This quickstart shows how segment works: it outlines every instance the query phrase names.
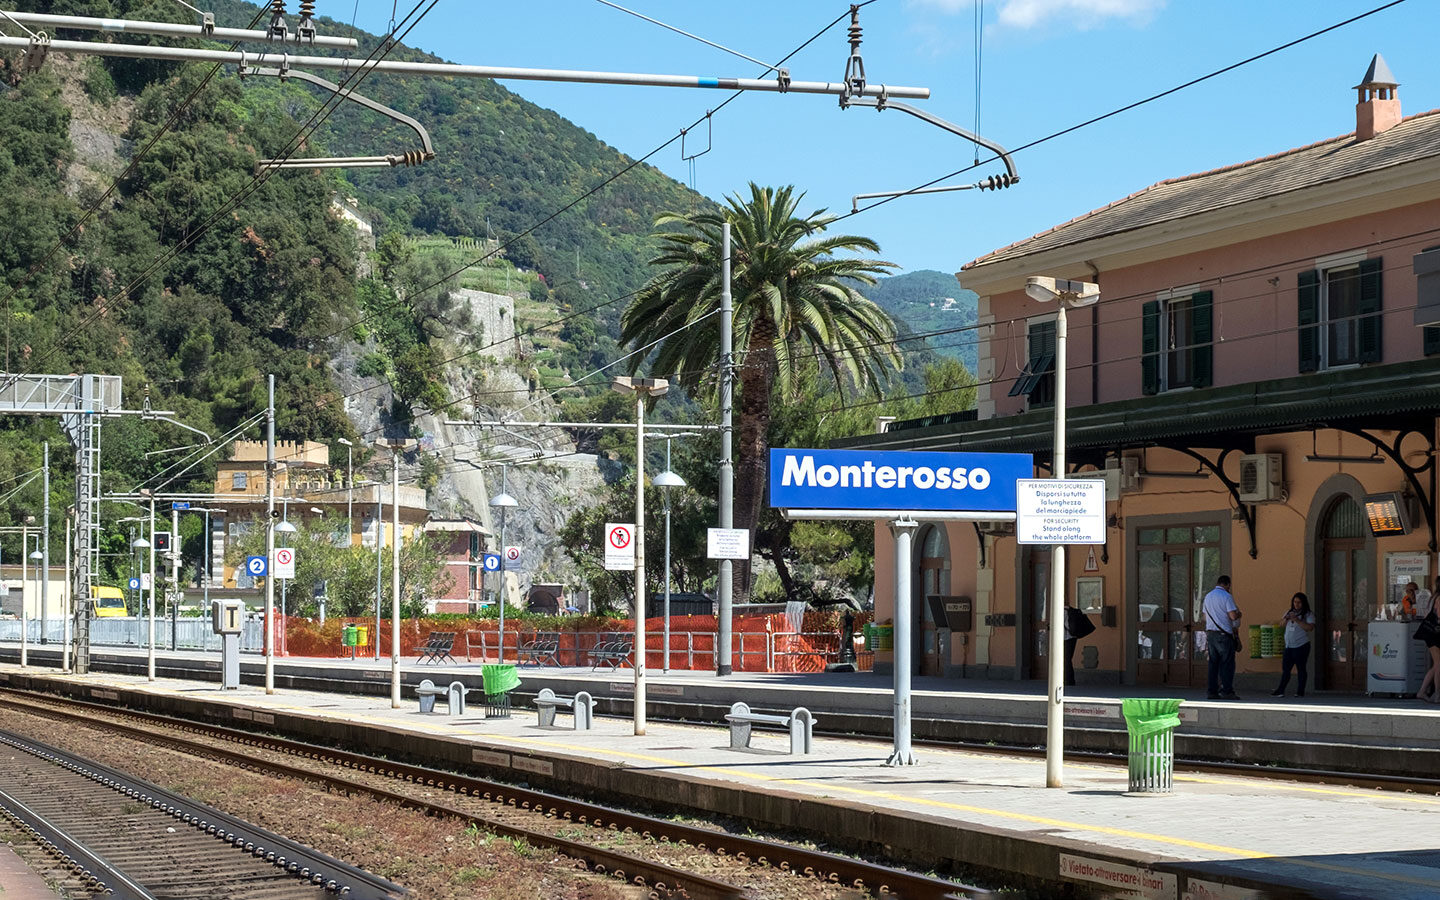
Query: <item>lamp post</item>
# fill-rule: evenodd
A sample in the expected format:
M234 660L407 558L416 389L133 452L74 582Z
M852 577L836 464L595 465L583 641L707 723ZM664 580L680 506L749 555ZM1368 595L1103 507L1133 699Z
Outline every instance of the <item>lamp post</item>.
M661 378L646 378L619 376L612 379L611 386L617 393L636 396L636 494L634 546L635 592L633 659L634 683L634 734L640 736L646 734L646 710L645 677L646 659L644 541L644 441L645 434L644 411L646 398L663 396L668 390L668 380Z
M508 466L502 466L502 492L491 499L490 508L499 510L501 523L500 528L500 545L501 566L499 571L500 585L497 594L497 602L499 610L499 640L498 661L503 664L504 652L505 625L508 585L507 573L508 569L505 552L506 538L506 517L507 509L518 507L518 501L507 492L508 484Z
M377 481L374 485L376 493L376 517L375 521L376 537L376 581L375 620L374 637L372 643L375 660L379 661L379 647L381 616L382 579L384 534L383 509L383 499L380 485Z
M385 443L392 455L392 620L391 651L391 696L392 708L401 708L400 664L400 571L401 541L399 511L399 471L400 455L410 442L403 439L391 439ZM378 615L377 611L377 655L378 651ZM377 581L377 609L378 605L378 585Z
M353 533L353 443L345 438L340 438L337 442L347 447L347 477L346 481L347 491L347 547L350 542L350 537Z
M1067 309L1094 305L1100 297L1099 284L1041 276L1033 276L1026 279L1025 291L1030 298L1042 302L1055 302L1057 312L1055 338L1054 443L1052 469L1052 478L1066 478L1066 429ZM1063 677L1065 582L1065 544L1054 544L1052 548L1050 588L1047 603L1048 621L1048 674L1046 787L1058 788L1063 786L1063 752L1064 742L1063 719L1064 685Z
M148 606L147 681L156 681L155 632L156 595L158 586L158 578L156 577L155 550L153 543L155 536L155 494L149 493L149 532L152 541L147 542L151 580Z
M138 625L144 600L143 586L144 570L143 558L145 551L148 551L151 545L149 540L142 536L131 541L132 557L132 571L138 568L138 576L141 581L141 588L137 591L136 604L136 620L138 633ZM145 521L144 519L136 517L137 521Z
M28 619L22 616L21 667L28 666ZM37 549L27 554L32 568L38 577L40 573L40 564L43 559L43 555L38 548L38 535L37 537ZM26 608L25 600L24 581L22 576L21 596L22 600L22 611ZM40 580L37 576L35 592L38 593L40 585ZM41 619L41 635L44 631L44 620ZM22 550L29 549L23 543Z
M286 655L287 643L284 638L286 631L284 623L288 614L287 601L289 579L280 579L281 595L280 617L281 627L280 631L281 639L281 655ZM288 547L289 536L297 532L296 526L288 522L288 498L283 503L282 521L275 526L275 531L280 537L281 548Z
M664 471L652 479L652 484L663 489L663 501L665 517L664 612L664 620L662 662L662 673L669 674L670 642L671 557L671 488L687 486L685 480L671 469L671 441L676 438L697 436L697 432L654 432L646 437L666 440L666 466Z

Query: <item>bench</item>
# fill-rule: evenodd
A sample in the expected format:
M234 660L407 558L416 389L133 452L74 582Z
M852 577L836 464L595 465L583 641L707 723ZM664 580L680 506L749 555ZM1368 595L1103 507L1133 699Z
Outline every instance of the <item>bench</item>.
M538 726L543 727L553 727L558 709L562 707L573 712L573 730L593 730L595 701L588 692L580 692L570 698L558 696L549 688L542 688L534 701L539 715Z
M592 663L592 671L604 663L612 670L618 669L621 665L629 660L633 647L633 642L628 640L614 640L598 643L590 651L590 659Z
M427 637L426 644L419 649L419 664L429 661L438 663L448 658L452 662L457 662L451 654L456 634L455 632L431 632Z
M536 666L549 665L559 666L557 657L560 643L558 633L540 633L532 640L524 643L519 647L518 654L519 664L524 666L527 662Z
M796 708L787 715L754 714L744 702L735 702L725 717L730 726L730 745L732 749L749 749L753 725L772 725L789 729L791 754L809 754L812 750L815 717L806 708Z
M447 713L452 716L465 714L465 697L469 690L459 681L451 682L448 687L439 687L427 678L416 687L416 693L419 700L419 713L433 713L437 697L446 697Z

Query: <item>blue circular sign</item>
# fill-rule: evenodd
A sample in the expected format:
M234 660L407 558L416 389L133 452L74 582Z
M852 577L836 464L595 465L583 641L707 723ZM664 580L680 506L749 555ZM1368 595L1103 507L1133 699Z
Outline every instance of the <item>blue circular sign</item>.
M246 570L251 576L258 577L266 575L267 569L267 559L263 556L249 556L246 562Z
M138 590L141 586L141 579L137 577L132 577L128 579L128 586L130 590Z
M483 567L486 572L495 572L500 570L502 561L501 556L494 553L486 553L483 558Z

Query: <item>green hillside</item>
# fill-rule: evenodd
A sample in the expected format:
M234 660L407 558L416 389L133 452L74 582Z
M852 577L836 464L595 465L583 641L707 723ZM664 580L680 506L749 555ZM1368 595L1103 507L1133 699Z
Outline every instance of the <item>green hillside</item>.
M935 270L919 270L882 279L874 286L862 288L862 292L888 312L900 323L902 332L928 334L973 326L977 320L977 294L961 287L953 275ZM925 344L937 353L961 360L971 373L975 372L978 360L978 338L974 330L961 330L928 338Z

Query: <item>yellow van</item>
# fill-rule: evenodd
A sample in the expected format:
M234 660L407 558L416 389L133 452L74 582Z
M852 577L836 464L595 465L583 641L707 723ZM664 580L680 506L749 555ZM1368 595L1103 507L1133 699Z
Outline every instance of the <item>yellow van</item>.
M128 615L123 592L117 588L105 586L92 586L92 592L91 596L95 617L123 617Z

